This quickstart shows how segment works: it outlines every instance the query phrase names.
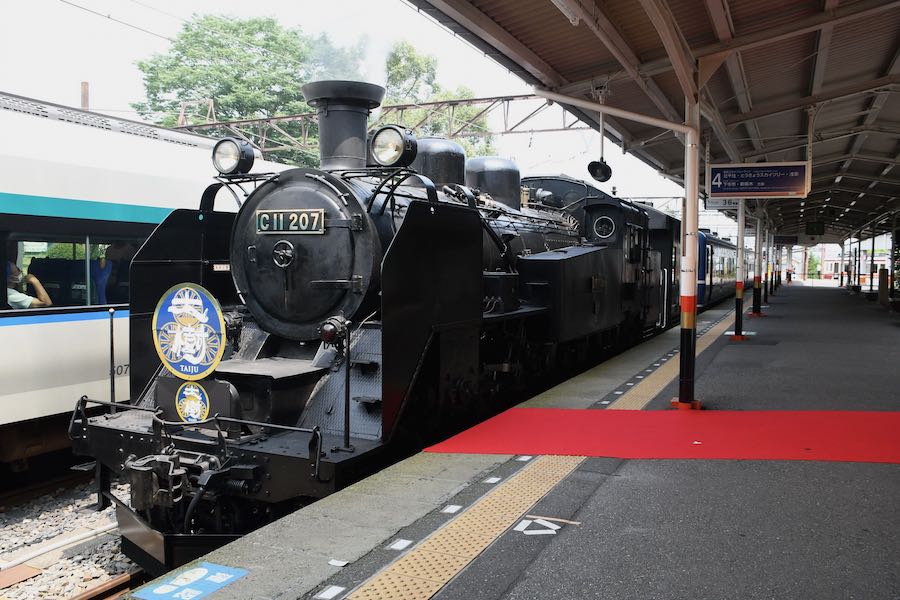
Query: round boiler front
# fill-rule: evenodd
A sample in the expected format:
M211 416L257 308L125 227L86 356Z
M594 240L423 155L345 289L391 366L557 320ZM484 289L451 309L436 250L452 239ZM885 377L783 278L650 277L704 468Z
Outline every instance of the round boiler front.
M367 213L350 189L339 179L321 171L297 169L283 172L276 181L266 183L249 196L236 217L232 233L231 260L234 281L248 308L264 329L292 339L309 340L318 338L318 328L322 321L339 313L351 319L362 304L373 281L377 279L377 270L381 257L381 245Z

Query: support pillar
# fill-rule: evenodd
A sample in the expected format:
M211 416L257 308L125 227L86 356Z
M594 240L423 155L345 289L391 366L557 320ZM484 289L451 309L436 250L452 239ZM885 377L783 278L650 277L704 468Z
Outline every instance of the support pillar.
M781 246L776 246L775 258L776 260L774 273L773 284L776 291L779 288L781 284L782 259L783 247Z
M631 120L683 134L685 138L684 171L685 191L685 204L682 223L682 250L680 271L681 331L679 397L672 402L679 408L700 408L700 403L694 399L696 340L697 272L699 205L699 142L700 120L699 99L695 96L685 96L685 120L683 124L656 118L576 97L536 88L535 95L551 100L600 113Z
M769 232L766 228L764 240L764 251L765 259L763 271L763 291L762 300L763 304L768 304L769 286L770 262L771 258L769 248Z
M895 268L898 260L897 253L896 242L898 234L898 222L897 215L895 212L892 218L892 226L890 236L891 245L889 267L890 271L889 288L889 298L893 299L895 294L896 281L895 276Z
M779 262L778 249L774 243L774 233L771 237L770 249L772 258L770 262L770 281L769 290L770 296L775 295L777 284L776 282Z
M839 268L840 270L840 280L839 287L843 288L844 284L844 275L846 268L844 256L845 242L847 242L843 239L841 243L840 264Z
M761 284L762 262L762 246L761 242L762 228L762 220L759 218L755 219L757 223L755 239L755 252L753 300L751 316L762 316L761 307Z
M685 125L689 128L686 137L684 160L684 176L686 199L683 223L682 255L680 279L681 307L681 326L679 390L678 398L671 401L676 408L699 409L701 404L694 397L695 386L697 281L699 209L699 138L700 116L699 103L693 98L685 98Z
M873 294L874 288L875 264L876 231L873 225L872 234L870 260L869 287L869 292Z
M742 341L748 339L743 333L742 327L743 315L744 284L746 277L744 261L745 216L745 200L739 200L738 214L737 256L735 291L735 315L734 332L730 339L734 341Z
M793 278L794 273L793 264L793 256L794 248L793 244L789 244L787 248L787 275L788 273L787 281L789 285Z
M860 230L857 235L857 244L856 263L855 267L856 275L856 285L861 288L861 267L862 263L861 248L861 241L862 231Z

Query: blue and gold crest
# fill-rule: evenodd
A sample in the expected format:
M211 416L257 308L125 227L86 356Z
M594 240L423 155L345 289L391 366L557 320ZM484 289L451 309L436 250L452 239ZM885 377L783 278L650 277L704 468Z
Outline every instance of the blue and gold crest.
M176 400L175 404L177 412L182 421L187 422L198 422L206 419L209 414L210 404L208 396L204 388L199 383L191 382L186 382L179 387L176 396Z
M172 287L163 295L154 312L152 325L154 343L160 359L167 369L179 378L190 381L199 380L213 372L222 358L225 348L225 325L220 305L210 292L201 286L191 283L184 283Z

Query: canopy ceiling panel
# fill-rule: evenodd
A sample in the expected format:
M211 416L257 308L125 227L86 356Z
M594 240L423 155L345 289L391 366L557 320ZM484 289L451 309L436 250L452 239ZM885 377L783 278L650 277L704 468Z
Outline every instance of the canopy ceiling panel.
M710 142L712 162L805 160L808 126L813 125L813 186L808 202L775 200L759 202L758 210L782 232L802 231L808 220L824 220L831 234L846 237L862 226L886 230L885 216L900 209L900 20L900 0L408 0L530 84L588 100L601 97L608 104L658 118L682 121L687 89L701 101L702 139ZM670 132L619 119L605 121L609 131L625 148L667 176L678 179L683 171L684 143ZM568 107L577 116L599 129L598 114Z

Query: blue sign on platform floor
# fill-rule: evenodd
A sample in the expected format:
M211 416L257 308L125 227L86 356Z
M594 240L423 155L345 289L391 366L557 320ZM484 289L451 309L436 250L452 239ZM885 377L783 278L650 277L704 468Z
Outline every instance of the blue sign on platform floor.
M709 168L709 198L805 198L808 192L808 162L781 162L779 163L760 163L712 164Z
M186 570L174 573L173 576L161 583L151 584L136 591L133 596L146 600L199 600L239 579L247 574L248 570L203 562L198 565Z

